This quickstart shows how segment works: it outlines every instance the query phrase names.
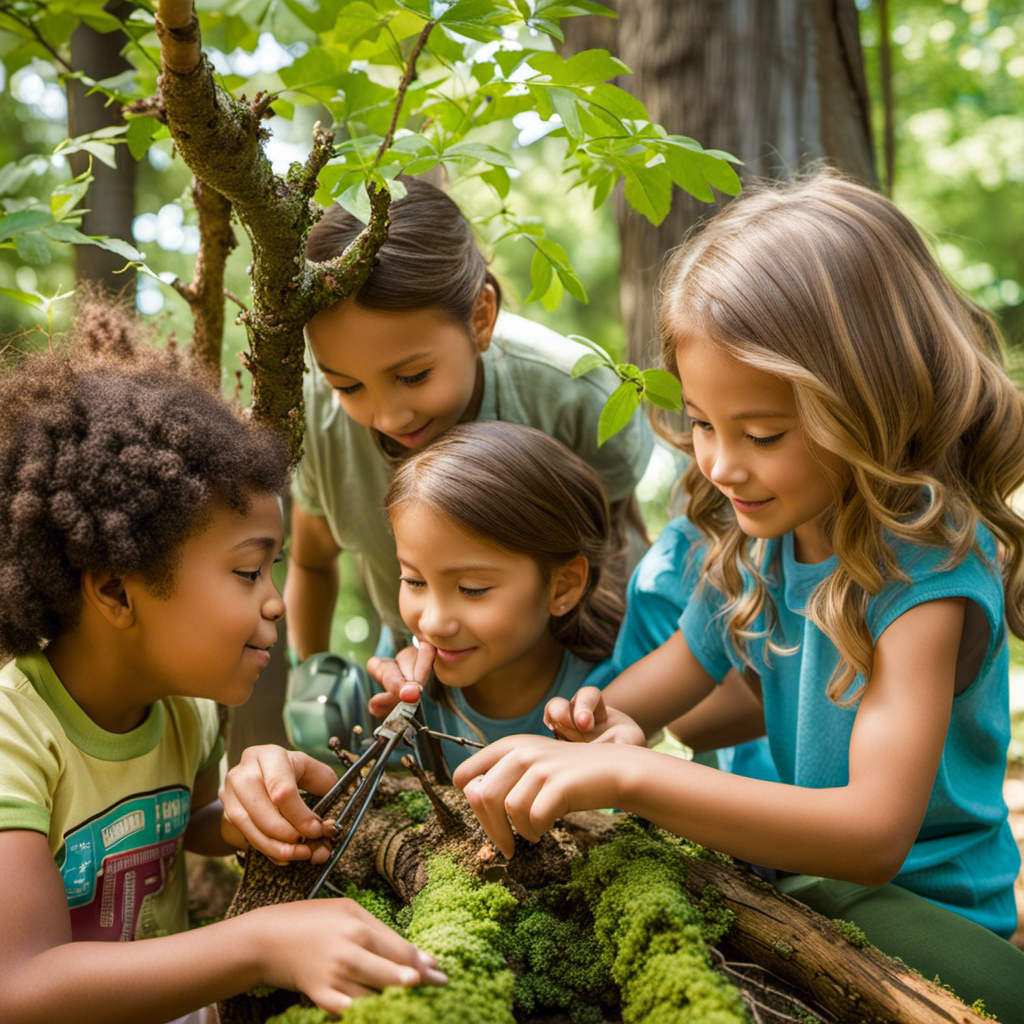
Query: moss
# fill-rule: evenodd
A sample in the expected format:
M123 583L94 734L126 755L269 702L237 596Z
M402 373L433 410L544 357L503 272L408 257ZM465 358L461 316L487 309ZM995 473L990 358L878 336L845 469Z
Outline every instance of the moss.
M779 939L773 945L774 952L781 958L785 960L791 959L794 954L794 949L792 945L784 940Z
M537 893L534 902L520 906L514 926L505 931L506 955L515 972L514 1004L518 1017L528 1019L546 1012L562 1012L575 1024L597 1024L604 1019L603 1009L618 1005L618 993L610 971L610 957L594 936L589 909L572 903L565 886L553 885Z
M983 998L978 1000L971 1004L971 1009L975 1014L983 1019L996 1021L996 1018L993 1014L986 1012Z
M343 885L338 886L343 896L352 899L380 920L392 927L396 927L396 910L393 900L382 885L379 889L371 888L359 888L350 880L345 880Z
M872 945L864 932L854 923L844 919L838 918L830 921L833 928L837 931L852 945L856 948L864 948Z
M440 966L450 977L449 985L439 987L425 986L413 989L387 988L382 994L358 999L345 1014L345 1024L460 1024L466 1020L482 1024L512 1024L513 979L501 947L501 927L512 920L518 905L514 896L500 884L479 882L457 866L450 858L440 857L429 862L428 883L412 901L407 936L412 943L436 956Z
M295 1005L284 1012L267 1019L266 1024L325 1024L339 1020L334 1015L315 1007L307 1008Z
M430 802L426 795L421 791L405 791L398 794L386 805L386 809L397 808L411 821L415 824L421 824L428 820L432 813Z
M739 991L711 968L709 951L702 935L706 926L700 914L684 895L685 852L644 828L631 828L594 850L586 860L575 864L572 885L587 899L593 914L595 936L611 959L611 973L620 990L623 1022L652 1024L739 1024L749 1019Z
M703 891L698 906L703 922L702 933L705 943L710 946L717 945L728 932L735 919L735 915L726 905L725 897L721 890L716 886L708 884Z

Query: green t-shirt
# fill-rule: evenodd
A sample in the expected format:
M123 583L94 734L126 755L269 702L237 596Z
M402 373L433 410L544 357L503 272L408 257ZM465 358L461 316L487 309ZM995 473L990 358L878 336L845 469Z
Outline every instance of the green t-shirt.
M216 705L211 701L181 696L168 697L154 704L144 722L129 733L110 733L92 721L65 690L44 655L36 654L8 663L0 672L0 830L23 829L44 833L63 877L75 940L123 941L179 932L187 929L187 884L181 852L182 836L190 818L192 786L198 774L217 763L222 753Z
M610 370L597 369L574 381L570 371L586 348L515 314L502 313L498 318L490 347L483 353L484 385L478 420L519 423L539 429L565 444L603 476L611 502L629 497L645 470L653 448L653 433L644 415L636 414L625 429L598 448L597 423L605 401L620 382ZM385 623L401 635L405 629L398 612L399 569L394 542L382 507L395 464L382 453L371 430L355 423L344 413L323 375L315 367L305 378L306 431L303 457L293 482L294 497L308 514L325 518L337 545L357 555L372 603Z

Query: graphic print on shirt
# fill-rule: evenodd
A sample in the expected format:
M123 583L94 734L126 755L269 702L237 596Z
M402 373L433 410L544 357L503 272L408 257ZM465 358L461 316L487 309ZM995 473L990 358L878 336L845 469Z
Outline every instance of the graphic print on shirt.
M127 941L152 934L153 924L146 911L148 899L164 891L178 857L182 836L189 820L191 795L186 787L174 786L129 797L65 833L64 861L60 866L71 916L73 940Z

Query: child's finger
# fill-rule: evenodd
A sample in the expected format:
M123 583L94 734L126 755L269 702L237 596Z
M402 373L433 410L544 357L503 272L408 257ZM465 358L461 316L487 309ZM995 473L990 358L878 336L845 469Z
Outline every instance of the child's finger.
M411 674L407 677L422 687L426 686L436 653L436 649L428 641L420 641L412 667Z
M547 727L556 737L574 741L580 741L585 739L574 724L572 714L572 706L567 699L559 697L551 699L546 705L544 715L544 722Z
M596 725L608 720L601 691L595 687L583 687L572 697L572 723L582 732L588 732Z

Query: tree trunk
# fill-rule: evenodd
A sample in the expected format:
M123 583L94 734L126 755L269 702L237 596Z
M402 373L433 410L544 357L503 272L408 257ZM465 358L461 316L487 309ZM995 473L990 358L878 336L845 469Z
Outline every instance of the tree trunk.
M82 205L89 211L84 215L81 229L85 234L109 236L133 243L133 223L135 212L135 162L125 145L118 145L116 149L116 168L94 160L92 167L94 178ZM118 32L102 34L81 23L71 36L71 63L74 68L97 80L110 78L132 68L119 52L127 41L126 34ZM95 246L75 246L76 281L97 281L112 294L125 293L133 297L136 277L134 270L124 270L125 258ZM108 104L105 96L98 93L87 96L89 86L74 78L68 85L68 107L69 133L72 137L121 124L121 106L115 103ZM88 163L87 153L77 153L70 157L72 171L76 176L84 172ZM134 5L115 1L106 7L116 16L124 18Z
M872 947L852 943L832 922L773 888L744 865L695 847L688 862L685 886L696 905L712 886L734 918L724 940L729 949L781 979L807 1004L844 1024L982 1024L982 1019L952 995ZM450 787L427 787L445 806L423 825L413 828L394 797L417 786L412 778L385 775L377 798L337 867L338 875L364 887L382 877L405 904L426 884L426 859L441 852L452 856L464 869L488 881L502 881L521 899L529 899L529 890L570 878L572 861L614 836L626 816L595 812L569 814L536 845L517 838L516 855L508 862L492 848L460 791ZM230 917L260 906L305 898L321 869L305 863L277 866L258 853L249 852L240 886L226 916ZM242 995L221 1004L222 1024L261 1024L267 1014L281 1012L296 1001L295 993L279 993L269 996ZM326 816L333 816L343 804L343 797Z
M723 149L745 162L738 170L744 182L756 177L783 178L822 158L868 184L876 184L866 87L854 0L706 0L700 3L671 0L605 0L621 14L617 22L595 16L573 19L566 23L566 45L572 52L601 45L617 53L634 72L617 83L645 101L650 119L674 133L697 138L707 148ZM664 255L681 241L688 229L717 210L677 190L669 216L657 228L635 214L619 196L617 207L622 263L620 299L630 361L646 366L659 361L655 316L657 284ZM609 40L610 26L617 26L617 35ZM720 195L719 206L730 199Z

